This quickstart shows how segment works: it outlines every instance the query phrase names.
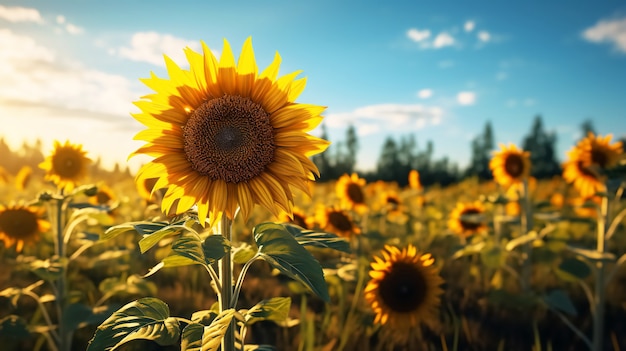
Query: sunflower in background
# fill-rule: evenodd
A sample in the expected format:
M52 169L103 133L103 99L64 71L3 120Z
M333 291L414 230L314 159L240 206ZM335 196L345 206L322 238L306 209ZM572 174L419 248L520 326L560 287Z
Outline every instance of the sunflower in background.
M522 182L530 176L531 163L530 160L530 153L517 148L515 145L511 144L508 146L500 143L501 151L494 151L494 155L489 164L489 168L491 169L496 182L505 187Z
M315 219L310 217L306 215L305 211L298 207L294 206L291 218L288 213L282 212L278 218L279 223L291 223L299 226L305 229L312 229L314 224Z
M21 191L25 190L28 185L29 184L32 177L32 173L33 171L31 167L27 165L25 165L20 168L15 178L15 188Z
M481 202L477 201L473 202L469 202L465 203L459 202L451 213L448 225L451 230L462 237L467 237L484 231L488 228L484 222L483 214L485 213L485 207Z
M344 174L338 180L336 184L336 193L340 200L343 207L345 208L354 210L358 213L363 213L367 208L365 201L366 199L364 189L366 183L365 179L360 178L356 173L352 173L352 175Z
M434 258L428 253L420 253L415 246L410 244L405 248L401 249L387 244L382 252L382 257L374 256L374 260L371 264L371 270L369 274L371 278L364 291L364 297L376 315L374 322L387 326L393 337L396 341L403 342L409 337L413 328L417 327L423 322L427 322L438 318L437 310L440 304L440 297L443 292L441 286L444 282L434 264Z
M67 140L64 145L58 141L54 141L54 149L50 156L47 157L44 162L40 163L39 167L46 171L45 180L54 182L60 190L69 192L72 191L79 181L86 177L87 173L87 168L91 161L86 155L86 151L82 150L82 145L78 144L72 144Z
M20 205L10 205L8 206L0 205L0 240L4 241L4 246L8 248L16 244L16 251L21 252L25 244L30 244L39 240L40 234L44 233L50 229L50 223L40 218L43 215L44 209L32 206Z
M610 141L612 136L610 134L604 137L600 136L596 136L591 132L567 153L568 158L563 165L563 179L570 184L571 182L582 198L588 198L600 192L606 192L605 177L604 172L618 163L623 153L622 143L618 142L611 144Z
M412 189L416 190L420 190L423 188L421 183L420 180L420 176L418 171L416 170L411 170L409 173L408 178L409 188Z
M5 184L9 182L10 175L9 174L1 165L0 167L0 183L1 183Z
M327 207L322 205L317 208L315 218L321 229L338 235L347 238L351 238L362 233L360 229L354 222L352 218L346 211L333 207Z
M255 204L260 204L278 218L281 211L292 213L293 200L292 187L309 194L308 184L319 172L309 157L324 151L330 142L307 134L322 121L323 106L295 103L296 99L305 88L306 79L296 79L298 71L277 78L281 60L278 54L267 68L259 74L250 37L244 43L237 64L228 41L224 40L224 47L218 62L206 44L202 42L202 54L186 48L185 53L190 66L189 70L182 69L166 55L165 59L169 79L154 76L141 80L155 92L134 103L143 111L133 116L148 128L138 133L135 138L148 142L131 155L144 154L154 157L153 161L141 166L136 181L141 182L148 178L158 178L156 188L168 188L161 205L164 212L183 213L197 203L199 220L204 225L207 218L212 225L224 214L232 220L238 207L246 220Z

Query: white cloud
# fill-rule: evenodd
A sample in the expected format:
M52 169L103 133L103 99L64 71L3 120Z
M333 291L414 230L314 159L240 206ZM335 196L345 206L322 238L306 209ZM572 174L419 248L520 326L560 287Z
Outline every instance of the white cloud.
M477 36L480 41L484 43L490 41L491 37L490 33L486 31L483 30L483 31L478 32Z
M457 95L457 102L461 105L472 105L475 103L476 99L476 95L474 92L468 91L462 91L464 92L459 92Z
M454 45L455 41L455 40L449 33L445 32L440 32L435 38L433 42L434 49L435 48L442 48L448 46Z
M439 124L443 116L444 112L442 108L435 106L427 106L419 104L378 104L358 108L350 112L338 113L329 113L325 119L326 123L331 127L344 127L351 124L362 126L357 130L360 135L372 134L376 132L416 130L421 129L429 125L435 125Z
M467 32L471 32L475 27L475 22L470 20L468 21L466 21L464 25L464 30Z
M130 47L122 47L117 50L117 54L122 57L141 62L147 62L154 65L161 66L165 66L163 53L179 64L186 61L183 49L187 46L198 51L201 48L199 42L184 39L175 37L169 34L162 34L150 31L151 32L139 32L134 34L131 39Z
M58 15L56 18L57 25L58 24L64 24L66 22L66 18L62 15Z
M583 38L591 42L598 43L611 43L616 50L626 53L626 17L620 19L602 20L591 27L586 29L582 34Z
M426 29L421 31L415 28L412 28L407 31L407 37L416 42L420 42L424 40L429 38L431 34L430 30Z
M122 76L94 70L74 61L64 53L60 55L30 37L14 33L7 29L0 29L0 46L13 49L0 51L0 101L0 123L10 132L8 137L14 144L40 137L43 142L51 144L53 139L69 139L83 144L90 153L103 156L103 160L107 165L121 159L138 146L131 136L142 128L128 113L138 110L131 104L148 90L142 90L138 81L134 83Z
M83 28L77 26L70 23L67 23L65 27L68 33L75 35L83 33Z
M21 7L7 7L0 4L0 18L13 23L21 22L25 22L44 23L44 21L37 9Z
M422 99L427 99L431 97L432 97L433 93L434 92L430 89L421 89L417 94L418 97Z

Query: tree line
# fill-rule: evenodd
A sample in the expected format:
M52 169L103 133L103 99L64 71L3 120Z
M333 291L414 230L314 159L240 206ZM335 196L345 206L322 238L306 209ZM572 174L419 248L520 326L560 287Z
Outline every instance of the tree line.
M356 156L359 149L359 143L355 128L351 125L347 128L345 141L336 142L324 153L315 155L312 159L320 171L320 182L336 179L343 174L356 172L368 181L380 180L397 182L402 187L408 183L408 175L411 169L419 170L422 185L439 184L443 186L458 182L469 177L476 177L482 180L492 179L492 174L489 165L493 152L497 147L491 122L487 121L482 132L470 141L471 157L468 167L462 168L445 156L439 159L433 158L434 146L432 141L428 140L424 149L418 149L415 135L401 136L397 139L389 135L384 142L374 170L365 172L356 169ZM558 159L556 150L557 136L555 132L546 130L541 115L536 115L529 131L522 139L521 144L515 143L518 147L530 152L530 159L532 164L531 175L539 179L550 178L561 173L561 160ZM580 126L583 137L590 131L595 134L593 122L587 118ZM329 140L326 128L322 126L322 138ZM622 140L626 146L626 140Z

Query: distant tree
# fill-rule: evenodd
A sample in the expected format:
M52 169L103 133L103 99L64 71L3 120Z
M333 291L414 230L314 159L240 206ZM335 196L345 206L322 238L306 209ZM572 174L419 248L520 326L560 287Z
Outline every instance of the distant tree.
M544 130L542 118L539 114L535 118L529 134L524 137L522 145L523 149L530 152L530 160L532 165L531 174L537 178L549 178L560 173L560 164L556 157L556 147L557 137L554 132L547 132Z
M472 152L470 164L466 172L466 175L473 176L477 176L482 179L490 179L492 176L491 172L489 168L489 163L492 156L491 153L494 148L494 135L492 126L490 121L487 121L484 128L483 133L477 136L472 140L471 147Z
M398 174L397 169L401 168L401 162L398 153L399 150L396 141L390 136L388 136L385 141L382 148L381 154L378 161L377 166L377 178L386 181L396 181L397 175Z
M585 119L581 124L580 126L582 134L581 139L587 136L589 132L593 133L594 135L597 134L592 120L590 119Z
M317 167L319 171L320 175L320 180L322 181L330 179L333 179L333 171L330 159L331 157L327 149L326 151L315 155L312 157L312 161ZM321 128L322 132L320 137L325 140L329 140L327 130L325 124L322 124Z
M346 131L346 139L345 143L347 151L344 163L345 173L351 173L355 171L357 160L357 156L359 148L359 143L355 127L353 125L349 125Z

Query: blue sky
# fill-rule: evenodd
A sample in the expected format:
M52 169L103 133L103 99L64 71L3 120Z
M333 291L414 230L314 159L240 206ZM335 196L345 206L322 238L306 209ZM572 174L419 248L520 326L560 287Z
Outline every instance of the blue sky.
M131 103L150 91L138 81L152 72L165 78L163 52L184 66L183 47L198 48L202 39L218 54L226 37L238 56L243 41L251 35L259 67L268 65L277 50L282 56L281 74L301 70L308 79L307 88L298 101L328 106L325 121L332 141L342 141L347 124L356 126L362 144L357 163L362 170L373 168L385 137L414 135L421 149L432 139L436 157L446 156L463 167L469 160L471 139L481 132L487 120L492 122L497 142L520 144L536 115L542 114L546 128L558 134L558 151L561 159L579 135L579 124L586 118L592 119L599 133L626 137L626 2L567 1L548 4L542 1L507 2L333 1L151 1L0 1L0 116L1 134L12 146L40 137L48 148L54 139L79 141L93 157L101 156L106 166L121 162L141 144L131 139L143 127L129 116L137 110Z

